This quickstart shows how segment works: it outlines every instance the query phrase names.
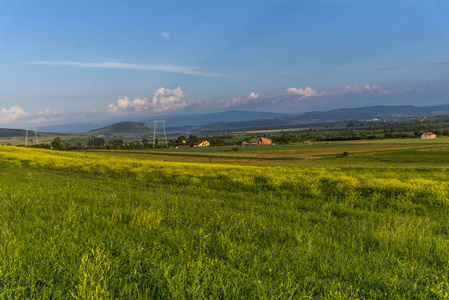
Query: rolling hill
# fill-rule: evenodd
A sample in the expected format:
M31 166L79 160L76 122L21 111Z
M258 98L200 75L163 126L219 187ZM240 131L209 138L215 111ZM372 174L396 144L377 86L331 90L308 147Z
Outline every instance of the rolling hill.
M362 120L381 119L394 119L398 118L409 117L445 115L449 114L449 106L444 105L431 107L418 107L411 105L405 105L403 106L378 106L354 108L345 108L328 111L320 111L308 112L303 114L285 115L276 117L253 120L233 122L216 122L198 126L190 126L170 127L168 130L172 132L192 132L211 131L230 130L250 128L260 128L301 125L313 123L320 123L342 121Z
M4 128L0 128L0 137L21 137L21 136L25 137L26 133L27 132L23 129L14 129ZM31 136L35 134L35 132L30 130L28 133L30 137Z
M148 137L153 134L153 130L147 127L144 122L121 122L105 127L99 129L91 130L81 135L89 136L93 136L102 137L100 136L109 137L116 136L116 137L139 138Z
M166 116L148 117L137 117L133 118L133 122L144 122L149 125L154 119L163 119L167 120L166 127L193 126L199 126L214 122L228 122L254 120L258 119L282 116L282 113L243 111L232 110L223 112L213 113L189 114L179 114ZM115 123L124 121L128 121L128 119L124 120L117 119L114 121L102 121L86 123L79 122L45 126L40 126L38 131L45 132L73 133L81 133L100 128L106 127Z

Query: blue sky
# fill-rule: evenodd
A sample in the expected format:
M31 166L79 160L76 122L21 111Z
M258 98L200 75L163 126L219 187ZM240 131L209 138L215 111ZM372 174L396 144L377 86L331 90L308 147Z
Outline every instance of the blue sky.
M240 109L296 113L308 111L371 105L411 104L424 106L449 103L449 2L444 0L415 1L411 0L384 0L208 1L45 1L0 0L0 125L6 127L51 124L133 117Z

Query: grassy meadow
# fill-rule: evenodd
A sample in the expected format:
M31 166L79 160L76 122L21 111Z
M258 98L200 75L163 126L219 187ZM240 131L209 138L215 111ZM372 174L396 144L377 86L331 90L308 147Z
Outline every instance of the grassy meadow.
M185 148L171 149L150 149L130 151L126 150L88 150L89 153L123 157L170 161L237 164L242 165L300 166L307 167L376 167L439 168L446 168L449 163L449 144L449 137L443 137L433 140L409 139L389 139L372 141L324 142L307 143L295 145L272 145L239 147L237 152L231 151L231 146L217 147ZM345 151L352 155L343 159L341 155Z
M229 148L190 149L172 149L153 151L116 151L88 153L64 152L0 145L0 299L59 299L63 298L92 299L408 299L445 299L449 291L449 151L449 138L426 143L417 140L374 143L360 142L305 145L290 147L246 147L232 153ZM344 158L340 155L345 149L354 156Z

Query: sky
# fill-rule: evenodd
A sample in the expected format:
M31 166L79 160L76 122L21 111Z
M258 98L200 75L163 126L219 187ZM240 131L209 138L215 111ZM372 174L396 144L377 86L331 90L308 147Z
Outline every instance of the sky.
M0 0L0 127L15 127L38 126L97 120L132 119L139 117L162 117L166 115L241 110L299 113L316 110L381 105L405 105L428 106L449 103L449 0L337 0L179 1L116 1Z

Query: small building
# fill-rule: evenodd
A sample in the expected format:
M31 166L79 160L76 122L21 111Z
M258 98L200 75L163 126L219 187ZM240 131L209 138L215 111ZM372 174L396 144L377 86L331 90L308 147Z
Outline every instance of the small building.
M272 140L270 139L265 138L261 137L259 139L259 144L262 145L268 145L272 144Z
M421 139L431 139L436 138L436 134L432 132L427 132L421 135Z
M199 141L192 146L194 147L201 147L210 146L210 143L206 140L201 140Z
M260 137L259 138L249 141L248 145L270 145L272 144L272 140L266 138Z

